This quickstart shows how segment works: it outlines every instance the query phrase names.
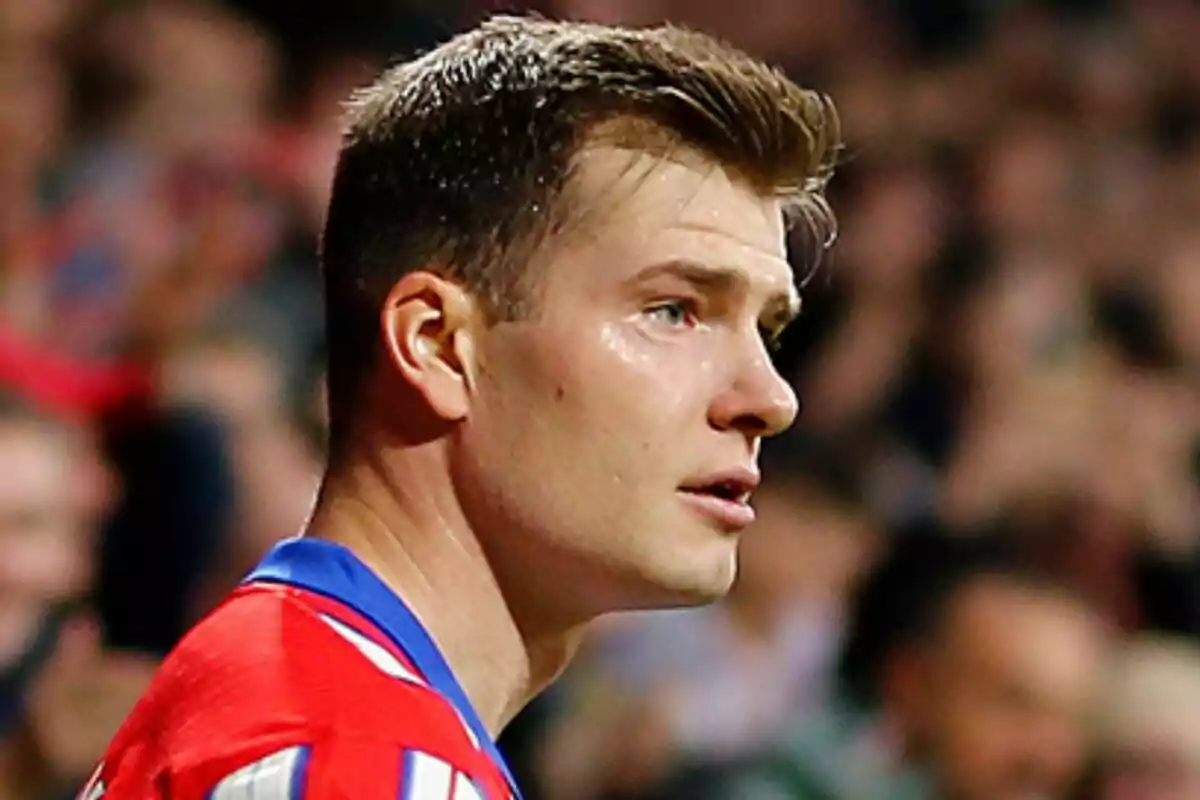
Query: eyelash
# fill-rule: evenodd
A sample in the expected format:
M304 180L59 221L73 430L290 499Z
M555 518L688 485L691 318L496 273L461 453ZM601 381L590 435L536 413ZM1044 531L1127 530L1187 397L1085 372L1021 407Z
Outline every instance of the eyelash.
M684 318L678 322L672 322L666 319L662 320L673 325L683 324L690 327L698 321L699 316L697 302L686 299L676 299L657 303L646 309L646 314L653 317L661 317L661 311L676 311Z
M646 314L653 317L660 316L662 311L676 311L683 317L677 322L665 321L673 325L682 325L689 327L695 325L699 317L697 302L686 299L676 299L655 304L646 309ZM760 326L758 332L769 352L777 353L781 346L781 336L779 332Z

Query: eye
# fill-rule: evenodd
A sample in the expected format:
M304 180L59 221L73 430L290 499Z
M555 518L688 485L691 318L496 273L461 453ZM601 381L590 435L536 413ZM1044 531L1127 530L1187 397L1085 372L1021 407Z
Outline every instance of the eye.
M696 302L684 299L676 299L655 304L646 309L645 313L652 318L656 319L674 327L692 327L698 322L698 311Z

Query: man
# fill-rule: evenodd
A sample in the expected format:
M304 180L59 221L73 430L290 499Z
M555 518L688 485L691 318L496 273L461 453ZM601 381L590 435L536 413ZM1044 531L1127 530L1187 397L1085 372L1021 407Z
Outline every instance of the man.
M871 800L946 798L950 800L1015 800L1065 797L1080 776L1086 747L1088 718L1101 681L1107 639L1098 616L1073 595L985 541L916 539L901 544L867 581L858 597L841 663L841 695L827 712L803 720L775 752L740 776L727 796L747 800L776 800L856 797Z
M49 416L0 390L0 721L0 798L60 797L84 777L153 675L151 660L101 649L96 625L84 616L78 602L87 590L92 572L93 530L111 495L107 474L93 447L80 430Z
M588 620L612 610L700 603L723 595L733 581L738 533L751 522L759 440L786 428L796 414L795 396L774 369L766 348L800 303L785 249L785 218L799 216L817 254L833 230L822 194L838 149L838 124L828 101L708 37L668 28L638 31L500 17L385 75L353 98L322 243L327 308L330 463L306 536L274 549L243 587L184 639L112 746L84 796L119 798L503 798L519 795L492 741L508 720L565 667Z

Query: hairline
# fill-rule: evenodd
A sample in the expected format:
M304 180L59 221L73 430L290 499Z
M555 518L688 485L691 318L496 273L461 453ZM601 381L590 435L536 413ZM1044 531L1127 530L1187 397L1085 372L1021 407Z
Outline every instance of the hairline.
M482 257L497 259L497 268L518 275L507 309L493 307L506 301L494 297L484 298L490 322L526 319L537 312L537 298L551 255L592 230L628 201L663 167L670 164L725 173L734 185L752 192L758 199L778 201L785 230L791 231L806 208L817 202L815 193L806 189L784 192L757 179L738 164L710 152L673 127L641 114L620 113L584 125L569 156L562 184L552 191L546 212L550 219L530 225L517 239ZM627 152L631 158L607 183L598 196L584 196L578 177L583 160L590 151L607 148ZM625 181L633 170L641 170L633 181ZM831 243L822 242L822 250Z
M963 576L948 587L941 602L933 609L924 634L918 634L917 640L927 645L942 646L962 635L963 619L968 603L982 595L988 598L1017 596L1079 611L1085 616L1095 616L1095 606L1078 590L1036 569L1009 565L998 565Z

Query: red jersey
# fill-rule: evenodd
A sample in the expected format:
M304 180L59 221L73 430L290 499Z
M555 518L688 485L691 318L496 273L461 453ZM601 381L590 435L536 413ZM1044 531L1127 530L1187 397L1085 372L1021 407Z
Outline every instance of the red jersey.
M512 800L520 795L502 758L433 641L405 604L347 549L327 542L300 538L277 545L240 588L192 630L165 661L148 690L116 736L80 800L403 800Z

